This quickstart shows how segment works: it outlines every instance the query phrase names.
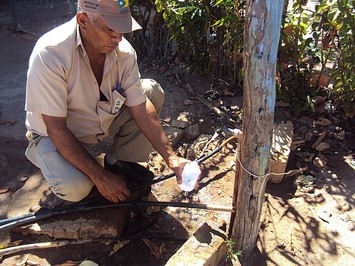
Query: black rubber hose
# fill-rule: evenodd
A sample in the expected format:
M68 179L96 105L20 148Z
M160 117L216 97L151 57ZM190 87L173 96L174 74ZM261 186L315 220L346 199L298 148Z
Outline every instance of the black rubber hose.
M37 221L43 219L52 217L58 215L71 213L81 211L85 211L104 208L122 207L126 207L137 206L135 207L148 206L172 207L189 208L203 209L207 210L216 211L232 212L235 210L229 206L221 206L202 204L193 203L171 202L140 201L126 201L118 203L108 203L100 204L92 206L75 206L71 208L53 209L47 211L30 214L25 215L12 220L5 223L0 226L0 231L18 226L23 225Z
M52 209L48 209L38 212L34 212L11 218L8 218L0 220L0 231L12 228L16 226L27 224L42 219L51 217L62 214L75 212L76 211L87 210L100 208L117 206L121 207L137 205L137 202L121 202L116 204L108 203L102 203L102 199L98 199L87 202L81 202L74 204L64 206L56 207ZM160 182L175 176L175 173L171 173L166 175L160 176L145 184L132 187L129 191L133 192L146 187ZM236 137L232 136L226 140L219 146L215 149L204 156L197 159L197 162L200 163L206 160L221 150L224 145ZM202 206L209 206L204 204L183 203L175 202L169 202L176 207L183 207L192 208L209 209ZM140 201L141 206L174 206L172 205L166 205L170 203L168 202L147 202L148 205L144 205L143 201ZM227 211L233 211L230 206L230 210L224 210ZM93 204L97 204L98 205L90 206ZM181 206L177 205L182 204Z

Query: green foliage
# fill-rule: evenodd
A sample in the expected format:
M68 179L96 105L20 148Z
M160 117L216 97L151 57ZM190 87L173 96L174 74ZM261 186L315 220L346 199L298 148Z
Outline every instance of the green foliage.
M243 25L243 18L239 11L245 3L245 1L235 1L231 0L221 1L210 1L196 0L192 1L182 0L155 0L157 11L162 13L166 26L170 33L171 39L175 41L177 45L176 54L181 62L186 62L190 69L199 73L207 73L210 68L211 59L217 56L210 51L214 50L210 48L218 46L220 54L228 41L234 48L237 43L237 47L241 47L242 43ZM228 56L233 59L233 54L228 51ZM239 3L237 7L234 7L234 2ZM222 42L218 43L220 39Z
M314 109L312 98L317 95L327 95L325 89L331 80L333 83L333 91L339 96L340 104L348 115L352 116L354 112L355 79L353 74L355 70L354 60L355 52L354 31L355 19L354 4L355 0L325 0L316 5L315 12L304 9L304 1L294 1L294 3L291 10L285 12L284 20L281 38L281 44L279 56L280 68L279 82L277 90L277 97L290 104L295 114L298 115L304 112L312 112Z
M236 249L236 242L233 240L228 238L225 242L226 242L227 246L227 250L226 259L230 261L235 260L235 257L238 256L242 256L242 251Z
M327 97L336 94L339 100L338 104L349 116L353 116L355 112L355 79L354 74L355 43L354 39L355 23L355 0L320 0L315 10L307 10L307 0L294 0L291 8L284 11L279 52L279 58L277 86L277 98L290 104L296 115L315 111L314 100L315 96L321 95ZM192 73L203 74L209 73L220 78L237 83L242 84L242 61L244 22L246 0L155 0L154 8L159 12L160 24L156 26L155 31L162 27L168 31L163 42L154 41L153 47L173 47L175 62L179 62ZM153 1L134 0L133 2L143 7L144 12L153 6ZM152 39L144 42L146 34L142 34L136 41L142 46L147 47L152 44ZM146 16L140 16L140 23L144 24ZM151 35L161 36L161 31Z
M327 1L328 6L324 4L319 5L319 9L326 15L328 22L334 33L333 35L338 38L338 45L336 48L336 59L337 65L333 70L331 75L334 80L334 90L338 93L340 101L347 115L353 117L355 113L355 79L354 75L355 71L355 40L354 36L355 32L355 0L339 0L337 1Z

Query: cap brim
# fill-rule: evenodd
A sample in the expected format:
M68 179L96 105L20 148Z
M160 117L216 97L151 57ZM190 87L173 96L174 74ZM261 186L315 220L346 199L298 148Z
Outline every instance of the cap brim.
M101 15L101 18L106 22L108 26L117 32L122 33L127 33L132 32L136 30L142 29L142 28L134 18L129 14L126 14L128 15L118 17L116 16Z

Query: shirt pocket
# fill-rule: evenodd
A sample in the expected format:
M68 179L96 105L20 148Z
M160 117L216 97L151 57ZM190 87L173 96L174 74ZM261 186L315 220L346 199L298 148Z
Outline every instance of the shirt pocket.
M113 102L111 110L112 115L113 114L117 114L124 104L126 100L126 98L120 93L116 90L112 92L112 98Z
M97 105L97 112L101 129L103 133L106 133L109 127L116 116L124 104L126 98L118 92L113 90L112 97L109 101L99 101Z

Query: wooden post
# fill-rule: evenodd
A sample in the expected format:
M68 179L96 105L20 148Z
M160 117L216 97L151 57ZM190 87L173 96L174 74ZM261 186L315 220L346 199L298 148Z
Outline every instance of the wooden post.
M284 0L248 0L246 8L244 38L244 59L243 66L244 72L243 117L243 135L241 143L241 151L239 155L241 164L236 174L235 185L234 203L237 211L231 221L231 238L236 241L237 249L242 251L244 255L249 256L255 247L260 225L260 218L267 179L270 145L271 147L272 129L274 120L276 64Z

